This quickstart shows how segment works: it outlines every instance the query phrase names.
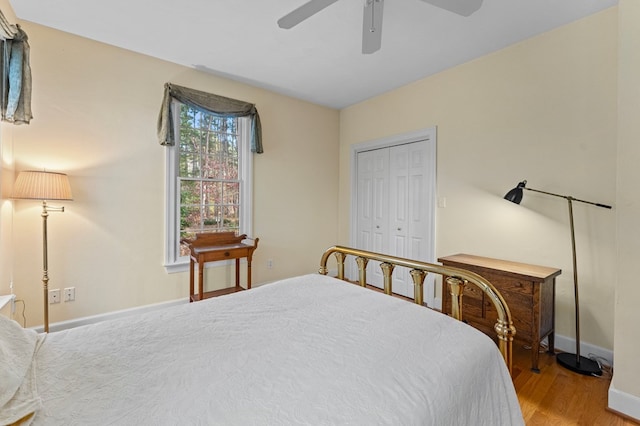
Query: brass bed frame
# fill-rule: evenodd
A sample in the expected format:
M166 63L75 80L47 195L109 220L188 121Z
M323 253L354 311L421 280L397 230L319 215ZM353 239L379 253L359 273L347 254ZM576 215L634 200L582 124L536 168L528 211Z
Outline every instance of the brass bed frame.
M496 309L498 318L494 328L497 334L499 349L504 359L510 374L512 373L512 341L516 332L508 306L496 288L488 281L479 275L463 269L418 261L351 248L340 246L333 246L326 250L321 259L319 273L327 276L327 261L332 253L336 257L338 270L337 278L345 280L344 270L345 260L348 255L355 256L355 260L359 270L359 286L366 287L366 267L370 260L381 262L380 266L382 270L384 279L384 293L392 295L392 273L396 266L410 268L410 272L414 285L414 300L416 304L423 305L423 284L427 273L433 273L448 277L445 280L449 287L452 297L452 316L458 320L462 320L462 299L465 286L469 284L477 286L489 297Z

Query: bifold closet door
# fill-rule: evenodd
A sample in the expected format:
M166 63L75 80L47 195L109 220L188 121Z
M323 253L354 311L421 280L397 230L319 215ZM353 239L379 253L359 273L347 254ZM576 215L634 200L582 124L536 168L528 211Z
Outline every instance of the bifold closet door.
M428 222L430 218L428 208L429 203L425 194L428 171L426 141L421 141L377 149L358 153L357 162L358 183L357 204L357 248L408 258L425 260L429 239ZM408 272L398 268L393 275L393 289L395 293L413 297L413 285ZM383 277L378 262L370 262L367 271L367 282L378 287L383 287Z
M387 148L358 153L358 164L357 225L357 248L382 253L388 253L388 216L389 207L388 203L389 193L389 152ZM380 287L383 285L382 275L377 263L371 262L367 269L367 283Z
M426 256L429 244L429 225L428 198L425 193L428 176L426 142L421 141L389 148L390 152L389 175L389 253L395 256L419 260L427 260ZM414 296L413 285L409 272L406 268L400 268L393 274L393 292L409 297Z

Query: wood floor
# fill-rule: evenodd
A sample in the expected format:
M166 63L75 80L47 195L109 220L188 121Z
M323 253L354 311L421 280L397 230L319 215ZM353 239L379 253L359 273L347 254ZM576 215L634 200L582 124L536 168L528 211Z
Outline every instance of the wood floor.
M526 350L520 345L514 344L513 378L525 421L527 426L546 425L625 426L636 426L640 424L620 416L607 410L607 395L611 377L606 370L601 378L577 374L558 365L554 356L541 352L539 365L541 372L537 374L530 371L530 351Z

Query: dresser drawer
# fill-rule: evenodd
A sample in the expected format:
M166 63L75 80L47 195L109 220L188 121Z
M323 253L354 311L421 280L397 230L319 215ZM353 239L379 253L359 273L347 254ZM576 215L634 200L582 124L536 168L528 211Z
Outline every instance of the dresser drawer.
M499 290L501 294L510 293L523 295L529 298L533 296L534 290L534 282L502 275L492 274L488 274L490 277L485 277L493 286Z
M506 301L511 313L513 323L516 329L516 334L515 339L520 340L530 340L533 336L533 331L534 327L533 320L533 313L531 307L531 303L522 304L522 305L512 302L510 303L506 296L504 301ZM490 301L485 302L485 318L489 324L494 324L497 322L498 317L496 309Z
M246 248L242 247L240 248L233 248L225 250L207 252L205 253L199 254L199 258L201 255L204 262L218 261L230 259L234 259L248 256L249 250Z

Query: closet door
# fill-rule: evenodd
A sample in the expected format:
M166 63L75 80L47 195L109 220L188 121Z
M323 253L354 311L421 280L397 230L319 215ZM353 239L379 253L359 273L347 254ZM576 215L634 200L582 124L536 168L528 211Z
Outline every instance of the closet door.
M418 260L427 260L426 256L429 245L429 221L431 216L428 212L429 198L426 192L428 175L426 141L421 141L408 144L395 146L390 148L390 161L389 178L390 182L389 215L389 253L395 256ZM404 268L398 268L393 275L393 292L409 297L414 297L413 282L408 270Z
M357 211L357 235L356 248L382 253L388 253L388 213L389 181L388 177L389 159L389 149L379 149L359 153L357 162L358 178ZM383 285L382 273L376 263L372 262L367 269L368 283L379 287Z
M433 237L431 230L433 203L431 199L433 194L428 189L433 183L430 154L427 148L427 141L420 141L367 151L359 152L357 158L357 199L356 248L413 259L429 261L433 255L429 252ZM408 270L398 267L393 273L393 292L412 298L414 294L413 284ZM370 262L367 269L367 283L382 288L383 284L383 276L378 262ZM352 278L357 279L357 268L352 265Z

